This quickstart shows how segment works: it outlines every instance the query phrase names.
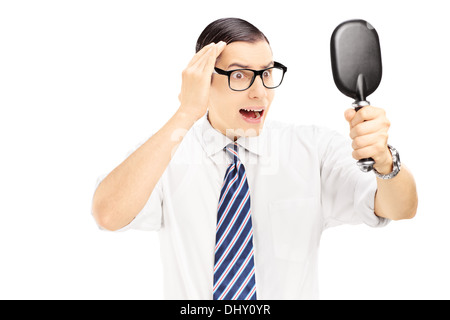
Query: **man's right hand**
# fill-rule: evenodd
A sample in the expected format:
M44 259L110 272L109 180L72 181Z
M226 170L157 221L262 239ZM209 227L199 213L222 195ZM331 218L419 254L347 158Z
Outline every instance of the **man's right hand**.
M182 84L181 91L179 95L179 99L181 104L178 111L190 116L195 120L200 119L206 112L208 106L208 102L211 83L211 78L217 57L221 54L227 43L221 41L216 44L212 43L204 47L198 52L194 56L186 68L182 73Z

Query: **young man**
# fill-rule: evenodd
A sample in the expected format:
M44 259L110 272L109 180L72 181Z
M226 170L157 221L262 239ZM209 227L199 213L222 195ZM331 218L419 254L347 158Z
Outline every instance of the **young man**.
M413 218L417 207L417 196L413 176L403 164L400 170L396 150L387 145L389 124L383 109L367 106L357 112L351 109L345 111L345 119L349 122L351 142L334 132L313 126L297 126L265 121L274 97L275 88L282 82L286 67L274 61L268 39L255 27L244 20L231 18L214 21L201 34L197 43L197 52L183 73L179 109L167 123L98 184L93 201L93 216L102 228L110 230L142 229L159 230L164 271L165 297L173 299L297 299L318 297L317 268L318 246L322 231L328 227L346 223L365 223L373 227L386 225L390 220ZM354 159L373 158L378 175L360 172Z

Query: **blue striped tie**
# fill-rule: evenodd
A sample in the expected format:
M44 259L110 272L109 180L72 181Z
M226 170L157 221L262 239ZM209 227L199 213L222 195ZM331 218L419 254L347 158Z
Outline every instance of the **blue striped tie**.
M245 169L238 156L238 145L236 143L225 146L226 152L229 154L233 161L227 169L219 200L216 233L213 298L216 300L256 300L255 270L254 263L253 233L250 204L250 194Z

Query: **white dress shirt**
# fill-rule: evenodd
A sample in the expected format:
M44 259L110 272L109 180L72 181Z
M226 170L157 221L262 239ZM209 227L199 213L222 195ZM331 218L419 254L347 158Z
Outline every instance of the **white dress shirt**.
M335 132L314 126L302 126L266 121L259 137L238 138L240 158L246 169L251 198L257 295L258 299L318 299L318 250L322 231L331 226L364 223L373 227L386 225L389 221L374 215L374 199L377 186L375 175L361 172L352 156L351 140ZM223 148L232 141L211 126L205 114L186 134L144 208L132 222L120 230L135 229L159 231L164 275L164 294L167 299L212 299L215 234L218 202L226 168L231 162Z

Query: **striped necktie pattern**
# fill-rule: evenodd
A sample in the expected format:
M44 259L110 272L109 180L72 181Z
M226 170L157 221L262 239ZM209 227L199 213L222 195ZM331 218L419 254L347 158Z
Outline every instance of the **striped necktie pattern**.
M250 193L244 166L239 159L238 150L238 145L236 143L225 146L225 150L232 159L232 162L226 171L224 180L219 199L216 233L213 298L215 300L256 300L255 268L254 263L253 234L250 200Z

